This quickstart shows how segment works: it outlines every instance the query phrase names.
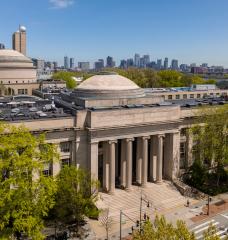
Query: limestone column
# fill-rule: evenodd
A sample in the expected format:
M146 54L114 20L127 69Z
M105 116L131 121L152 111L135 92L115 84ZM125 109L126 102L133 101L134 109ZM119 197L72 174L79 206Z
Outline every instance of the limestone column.
M126 176L126 190L131 190L132 184L132 141L135 139L131 138L128 138L130 139L126 139L126 173L127 171Z
M173 141L172 148L172 172L171 179L173 180L179 177L180 165L180 133L179 131L171 134L172 138L172 143Z
M126 143L124 139L122 139L121 142L121 186L126 187Z
M150 153L150 163L149 178L151 182L155 182L156 180L156 175L157 163L158 147L158 140L157 136L151 136Z
M148 176L148 141L149 137L147 136L143 137L142 138L142 186L145 187L146 187Z
M89 159L89 165L91 174L91 178L95 180L98 180L98 142L91 142L89 145L88 154L89 152L88 157L89 155L88 161Z
M118 142L113 140L108 142L109 146L109 165L110 163L109 168L109 192L110 194L114 194L115 188L115 144Z
M180 163L180 135L179 131L175 132L166 134L165 142L164 147L164 175L166 178L167 179L172 180L178 177L179 173Z
M108 156L109 156L108 149L109 151L108 147L108 143L107 142L103 142L103 190L107 192L109 189L109 165Z
M61 154L60 143L58 143L57 145L56 143L56 148L59 155L60 155L60 159L54 159L52 163L52 175L54 176L58 175L59 171L60 173L61 167Z
M190 167L192 165L193 161L193 156L192 152L193 146L193 137L191 133L190 134L189 129L187 129L186 134L186 147L187 167Z
M161 183L162 182L162 178L163 162L163 141L164 135L159 135L157 136L158 138L158 148L157 163L157 169L156 176L157 174L156 181L157 183Z
M142 139L138 137L137 140L136 158L136 182L140 184L142 183Z

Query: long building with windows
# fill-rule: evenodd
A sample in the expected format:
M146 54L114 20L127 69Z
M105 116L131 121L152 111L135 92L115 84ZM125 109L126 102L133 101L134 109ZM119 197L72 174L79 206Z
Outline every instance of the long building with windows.
M74 91L63 91L50 100L46 100L35 97L17 96L0 99L0 118L15 125L23 123L35 134L45 132L48 143L56 145L60 154L60 161L44 168L45 174L51 174L56 175L64 165L72 165L89 170L93 178L99 180L101 184L101 190L110 193L114 193L116 188L131 190L134 184L145 187L149 181L159 183L166 179L172 181L179 177L186 167L191 165L193 160L192 151L193 141L187 130L194 122L194 117L197 113L198 105L204 104L210 104L211 99L197 98L196 104L183 104L182 100L171 102L166 101L163 93L150 93L139 87L129 79L113 73L101 73L90 78L81 83ZM212 104L226 104L226 98L228 90L221 90L221 96L217 96L217 91Z

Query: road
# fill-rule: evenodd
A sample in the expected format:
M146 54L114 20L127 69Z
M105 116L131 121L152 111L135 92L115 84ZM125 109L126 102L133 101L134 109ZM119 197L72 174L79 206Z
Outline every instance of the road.
M228 238L228 211L226 211L210 218L207 218L207 220L202 221L199 223L191 225L189 228L190 231L194 232L195 235L197 240L203 239L203 234L208 228L210 224L211 224L216 227L217 231L217 235L223 240L227 240Z

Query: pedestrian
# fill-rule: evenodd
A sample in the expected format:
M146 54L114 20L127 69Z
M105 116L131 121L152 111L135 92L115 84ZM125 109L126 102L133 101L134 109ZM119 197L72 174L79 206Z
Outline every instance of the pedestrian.
M189 207L190 203L189 199L187 199L187 207Z

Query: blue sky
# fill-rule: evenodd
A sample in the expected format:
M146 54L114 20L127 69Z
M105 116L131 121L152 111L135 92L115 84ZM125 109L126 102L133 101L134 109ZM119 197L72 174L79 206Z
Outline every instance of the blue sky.
M142 54L150 54L153 60L166 57L179 59L180 63L190 63L194 62L198 63L207 62L211 64L228 66L228 0L1 0L0 7L0 42L3 42L9 49L11 46L11 33L17 30L19 24L27 26L28 55L32 57L42 58L48 60L56 60L61 63L64 55L75 57L75 61L94 61L99 58L104 58L108 55L113 56L118 63L119 59L132 57L136 52Z

